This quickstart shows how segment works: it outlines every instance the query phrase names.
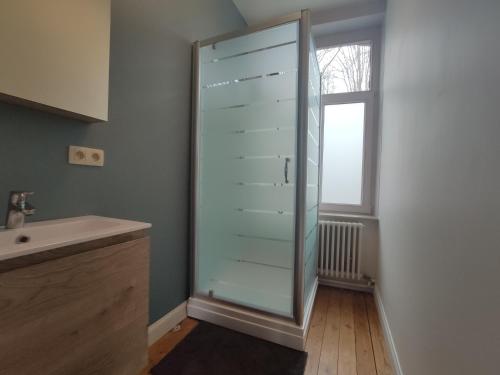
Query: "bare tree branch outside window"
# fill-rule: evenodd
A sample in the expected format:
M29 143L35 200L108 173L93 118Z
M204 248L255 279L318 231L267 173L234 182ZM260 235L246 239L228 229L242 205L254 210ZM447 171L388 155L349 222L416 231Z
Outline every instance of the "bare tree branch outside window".
M371 46L367 43L358 43L349 45L319 50L317 54L322 80L323 94L335 93L365 91L370 90L371 60L370 56L371 50Z

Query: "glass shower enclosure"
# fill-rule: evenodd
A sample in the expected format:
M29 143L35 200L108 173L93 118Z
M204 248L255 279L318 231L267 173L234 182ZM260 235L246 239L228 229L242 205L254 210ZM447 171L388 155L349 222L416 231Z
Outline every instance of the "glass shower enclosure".
M191 292L188 313L207 320L214 320L196 313L195 300L209 302L202 308L220 310L223 306L287 320L298 326L303 326L313 302L317 281L317 238L320 138L320 77L313 40L311 36L308 10L275 21L234 33L195 43L193 49L192 216ZM220 319L214 322L226 325Z

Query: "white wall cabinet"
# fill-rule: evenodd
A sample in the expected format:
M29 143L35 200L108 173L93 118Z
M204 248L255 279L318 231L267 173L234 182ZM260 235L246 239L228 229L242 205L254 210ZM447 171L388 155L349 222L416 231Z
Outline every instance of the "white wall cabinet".
M0 99L7 101L57 113L90 122L108 121L108 98L111 0L16 0L0 2Z

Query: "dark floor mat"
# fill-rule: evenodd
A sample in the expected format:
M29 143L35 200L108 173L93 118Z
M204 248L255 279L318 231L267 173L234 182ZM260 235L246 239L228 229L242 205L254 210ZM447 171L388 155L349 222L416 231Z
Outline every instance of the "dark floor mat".
M151 370L151 375L297 375L303 375L307 357L307 353L291 349L243 334L204 322L200 323L194 330Z

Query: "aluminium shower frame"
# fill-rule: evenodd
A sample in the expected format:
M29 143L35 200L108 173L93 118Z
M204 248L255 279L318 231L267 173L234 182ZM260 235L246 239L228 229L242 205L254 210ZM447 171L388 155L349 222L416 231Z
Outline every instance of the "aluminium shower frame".
M262 316L268 316L272 319L287 321L299 327L305 327L304 334L307 332L313 301L304 301L304 262L307 174L308 103L309 59L311 24L309 10L303 10L293 14L244 29L193 43L192 56L193 60L192 83L192 118L191 141L191 189L190 222L190 301L194 298L204 300L208 303L216 302L229 308L240 308ZM295 245L293 283L293 317L291 318L238 304L203 295L195 292L197 272L196 258L198 241L197 234L197 223L199 156L200 141L199 137L200 115L200 48L220 42L296 21L299 25L298 46L298 91L296 147L297 162L296 167L295 220L294 234ZM305 302L312 306L307 306L309 311L304 312ZM312 295L314 297L317 286L317 280ZM297 348L297 345L283 344Z

